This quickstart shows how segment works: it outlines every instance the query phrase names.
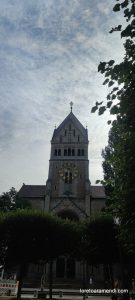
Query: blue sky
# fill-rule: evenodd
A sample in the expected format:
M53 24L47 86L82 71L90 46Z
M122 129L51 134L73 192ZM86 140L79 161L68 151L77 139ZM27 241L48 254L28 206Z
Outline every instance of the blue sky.
M55 124L58 126L68 114L70 110L69 103L72 99L74 103L73 113L79 118L83 125L88 127L89 140L90 179L93 185L96 179L102 179L102 164L101 152L107 143L107 138L109 127L107 123L109 116L107 113L100 117L96 114L90 113L92 107L96 101L105 100L107 93L107 88L102 85L104 78L97 72L97 68L100 61L107 61L113 58L117 63L123 58L123 48L119 33L113 34L108 33L111 28L122 22L122 17L118 14L112 12L112 8L115 3L113 0L37 0L0 0L0 114L0 164L1 168L0 181L0 193L5 192L13 186L18 190L21 186L23 182L27 184L45 184L47 178L50 152L50 142Z

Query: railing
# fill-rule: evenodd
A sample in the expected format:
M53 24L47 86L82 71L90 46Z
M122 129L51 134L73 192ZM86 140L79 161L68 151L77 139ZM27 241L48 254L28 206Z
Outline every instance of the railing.
M18 281L10 279L4 279L0 280L0 295L15 295L17 294L18 286Z

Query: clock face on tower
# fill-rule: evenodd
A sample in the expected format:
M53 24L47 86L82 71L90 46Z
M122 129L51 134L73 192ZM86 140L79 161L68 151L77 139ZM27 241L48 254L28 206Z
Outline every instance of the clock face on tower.
M62 167L61 167L59 171L59 175L65 182L66 183L72 183L72 180L76 178L78 175L78 170L76 166L75 167L74 163L64 163Z

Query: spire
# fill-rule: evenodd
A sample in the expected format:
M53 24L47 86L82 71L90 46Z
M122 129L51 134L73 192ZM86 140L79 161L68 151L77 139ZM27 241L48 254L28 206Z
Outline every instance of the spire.
M73 104L72 100L70 103L71 112L72 112Z

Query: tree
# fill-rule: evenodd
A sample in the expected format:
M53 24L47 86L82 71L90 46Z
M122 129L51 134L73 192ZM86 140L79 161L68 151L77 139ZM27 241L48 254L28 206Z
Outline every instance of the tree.
M52 260L62 254L64 255L72 252L76 244L78 243L79 233L76 225L53 216L46 213L30 210L22 210L18 210L9 212L4 214L2 220L0 224L0 229L4 227L4 245L6 250L6 254L4 258L4 264L9 267L20 265L19 270L18 277L19 281L18 294L18 298L20 298L21 292L22 281L27 269L28 263L35 263L41 260L48 261L52 266ZM52 296L52 290L51 292L51 298Z
M3 193L0 197L0 210L2 211L6 211L14 209L16 201L17 192L13 186L9 191L10 192L7 192Z
M19 208L23 209L24 208L31 208L31 206L29 202L25 200L26 201L24 201L18 197L18 193L13 186L9 191L10 192L5 192L1 195L0 196L0 210L4 212L5 212Z
M98 214L94 216L90 219L86 220L85 225L83 231L84 238L83 241L83 255L88 264L91 265L103 264L104 265L104 269L106 272L105 277L109 277L110 278L105 278L110 280L113 285L113 280L112 265L113 263L118 261L118 246L116 236L116 232L113 219L111 215L103 213L102 214Z
M116 115L116 120L112 122L112 127L110 131L108 144L103 153L104 163L103 161L104 177L104 183L107 195L107 205L119 219L121 224L120 227L120 232L119 236L125 248L128 253L135 252L135 201L134 203L135 195L135 119L134 115L135 111L135 38L135 0L126 0L122 1L118 0L113 9L114 12L123 11L127 24L124 29L120 24L110 30L110 33L115 32L121 32L121 38L124 38L124 44L125 54L122 62L116 65L113 59L108 62L101 62L98 67L98 71L105 75L105 80L103 84L107 84L111 91L107 96L107 100L106 104L102 105L103 102L96 102L96 106L92 108L92 112L98 111L100 116L106 109L110 109L110 114Z
M4 220L4 216L3 212L0 212L0 265L3 270L3 268L5 263L6 251L6 245L7 247L5 236L5 231Z

